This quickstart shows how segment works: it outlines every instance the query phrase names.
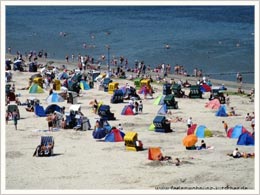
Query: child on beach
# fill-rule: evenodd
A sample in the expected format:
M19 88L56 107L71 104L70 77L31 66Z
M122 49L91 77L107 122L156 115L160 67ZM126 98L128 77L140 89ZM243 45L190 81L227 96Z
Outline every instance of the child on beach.
M143 111L143 104L141 99L139 102L139 104L138 109L141 114Z

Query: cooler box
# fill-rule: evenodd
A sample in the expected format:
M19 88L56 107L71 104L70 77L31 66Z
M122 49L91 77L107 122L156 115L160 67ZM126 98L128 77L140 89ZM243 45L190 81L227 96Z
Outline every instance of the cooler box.
M108 88L108 92L109 94L113 94L116 89L118 88L119 84L118 82L111 82L110 84L109 82Z
M141 88L141 80L143 79L139 78L136 78L134 81L135 88L137 89L137 90Z
M171 84L163 84L163 95L168 95L172 93L171 88Z
M172 94L168 95L166 95L164 99L164 104L166 104L167 109L178 109L178 103L179 102L175 101L174 95Z
M202 92L200 90L200 86L198 85L192 85L190 88L189 98L202 98Z
M171 128L170 127L170 123L166 123L166 117L164 116L156 116L153 121L153 123L155 127L155 132L161 132L165 133L172 132Z
M60 80L55 79L53 82L53 89L57 91L59 91L61 88L61 84Z

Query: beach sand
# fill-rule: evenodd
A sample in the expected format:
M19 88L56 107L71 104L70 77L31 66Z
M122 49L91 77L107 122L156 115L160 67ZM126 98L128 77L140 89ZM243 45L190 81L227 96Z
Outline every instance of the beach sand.
M229 127L233 127L238 124L242 124L247 130L252 131L249 121L245 121L245 114L255 112L255 106L246 96L230 95L230 106L235 107L237 113L242 116L222 117L215 117L215 111L204 107L209 97L209 93L205 93L202 99L176 98L180 109L172 110L172 117L179 116L186 120L190 116L195 124L204 125L213 132L213 137L204 138L206 144L215 148L208 150L198 150L194 151L186 150L182 143L182 139L186 136L187 128L186 122L171 123L171 128L175 131L170 133L157 133L148 129L161 106L153 104L155 98L162 94L162 85L151 83L155 90L154 99L143 100L143 113L132 116L121 115L121 111L128 101L118 104L110 104L111 95L96 88L82 92L78 100L81 105L83 114L89 118L92 126L92 130L84 131L77 131L70 129L62 129L52 132L42 131L48 129L46 117L37 117L34 113L25 111L25 106L19 106L21 118L18 122L18 131L14 126L13 121L9 121L5 128L6 170L6 190L94 190L127 190L122 193L132 190L181 189L187 189L228 189L237 188L237 190L246 189L254 190L255 186L255 158L242 158L236 159L226 155L238 147L241 152L255 153L255 146L236 146L237 139L227 138L224 131L222 121L226 121ZM110 126L117 126L121 123L125 132L134 131L138 133L138 139L143 142L144 150L136 152L126 150L123 142L110 143L93 139L92 134L95 120L100 117L92 112L89 104L94 98L111 107L111 112L115 113L116 121L109 121ZM17 90L28 86L28 78L35 73L15 71L13 75L13 81L16 86L16 93L22 94L19 98L22 103L32 96L38 98L45 109L48 104L45 100L48 96L48 90L41 94L29 94L28 90ZM54 153L52 157L32 157L36 147L39 143L42 135L52 135L55 141ZM167 161L148 161L148 147L160 147L164 156L178 157L182 162L179 167ZM224 81L212 81L213 85L223 83L232 91L236 90L236 83ZM119 82L119 87L125 85L126 82L134 86L132 81L121 79L112 79ZM67 112L71 105L63 101L59 106L65 106ZM249 85L244 89L248 90L254 86ZM66 62L55 62L59 65ZM200 145L201 137L196 144ZM185 89L186 95L189 89Z

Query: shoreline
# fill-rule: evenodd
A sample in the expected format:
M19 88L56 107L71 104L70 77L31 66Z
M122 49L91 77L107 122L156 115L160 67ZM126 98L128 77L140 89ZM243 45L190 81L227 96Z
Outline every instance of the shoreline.
M50 65L52 66L60 68L61 68L64 64L68 70L78 69L78 63L77 61L71 62L66 62L65 60L61 60L57 59L47 58L47 61L44 57L42 58L38 58L37 63L45 65L49 62L54 62ZM241 84L234 81L222 80L209 78L212 84L212 86L221 86L223 83L227 88L228 86L228 91L230 91L235 92L241 85ZM171 72L166 78L166 80L173 79L177 81L181 79L183 81L188 80L191 84L195 84L199 80L198 79L202 80L202 77L198 77L190 76L179 75L172 73L173 67L171 68ZM255 83L243 83L241 89L246 93L250 93L251 90L255 88ZM13 59L17 56L15 55L6 53L6 59L11 59L13 62ZM106 65L101 65L100 67L100 71L102 72L106 72L108 70L107 69ZM147 74L151 75L155 82L155 78L158 73L151 71ZM134 76L138 75L137 74L133 72L127 72L126 70L126 76L128 76L131 74ZM97 68L98 64L91 64L91 66L93 66ZM116 69L116 67L112 65L110 65L111 69ZM29 64L29 60L25 60L25 64ZM163 74L159 72L160 76ZM87 71L91 69L86 69Z

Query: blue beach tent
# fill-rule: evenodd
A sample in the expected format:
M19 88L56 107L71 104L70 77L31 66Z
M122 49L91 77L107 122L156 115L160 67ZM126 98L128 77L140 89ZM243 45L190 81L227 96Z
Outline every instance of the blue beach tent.
M37 116L41 117L45 117L46 115L45 111L44 110L43 106L41 106L37 104L36 104L34 108L34 111Z
M162 106L159 110L157 114L159 115L163 115L167 114L168 109L167 108L166 104L162 105Z
M216 113L215 115L221 117L227 117L228 115L226 111L226 109L225 105L221 105L219 109Z
M238 139L237 144L238 145L254 145L254 140L253 136L249 133L247 132L245 132L241 134Z

